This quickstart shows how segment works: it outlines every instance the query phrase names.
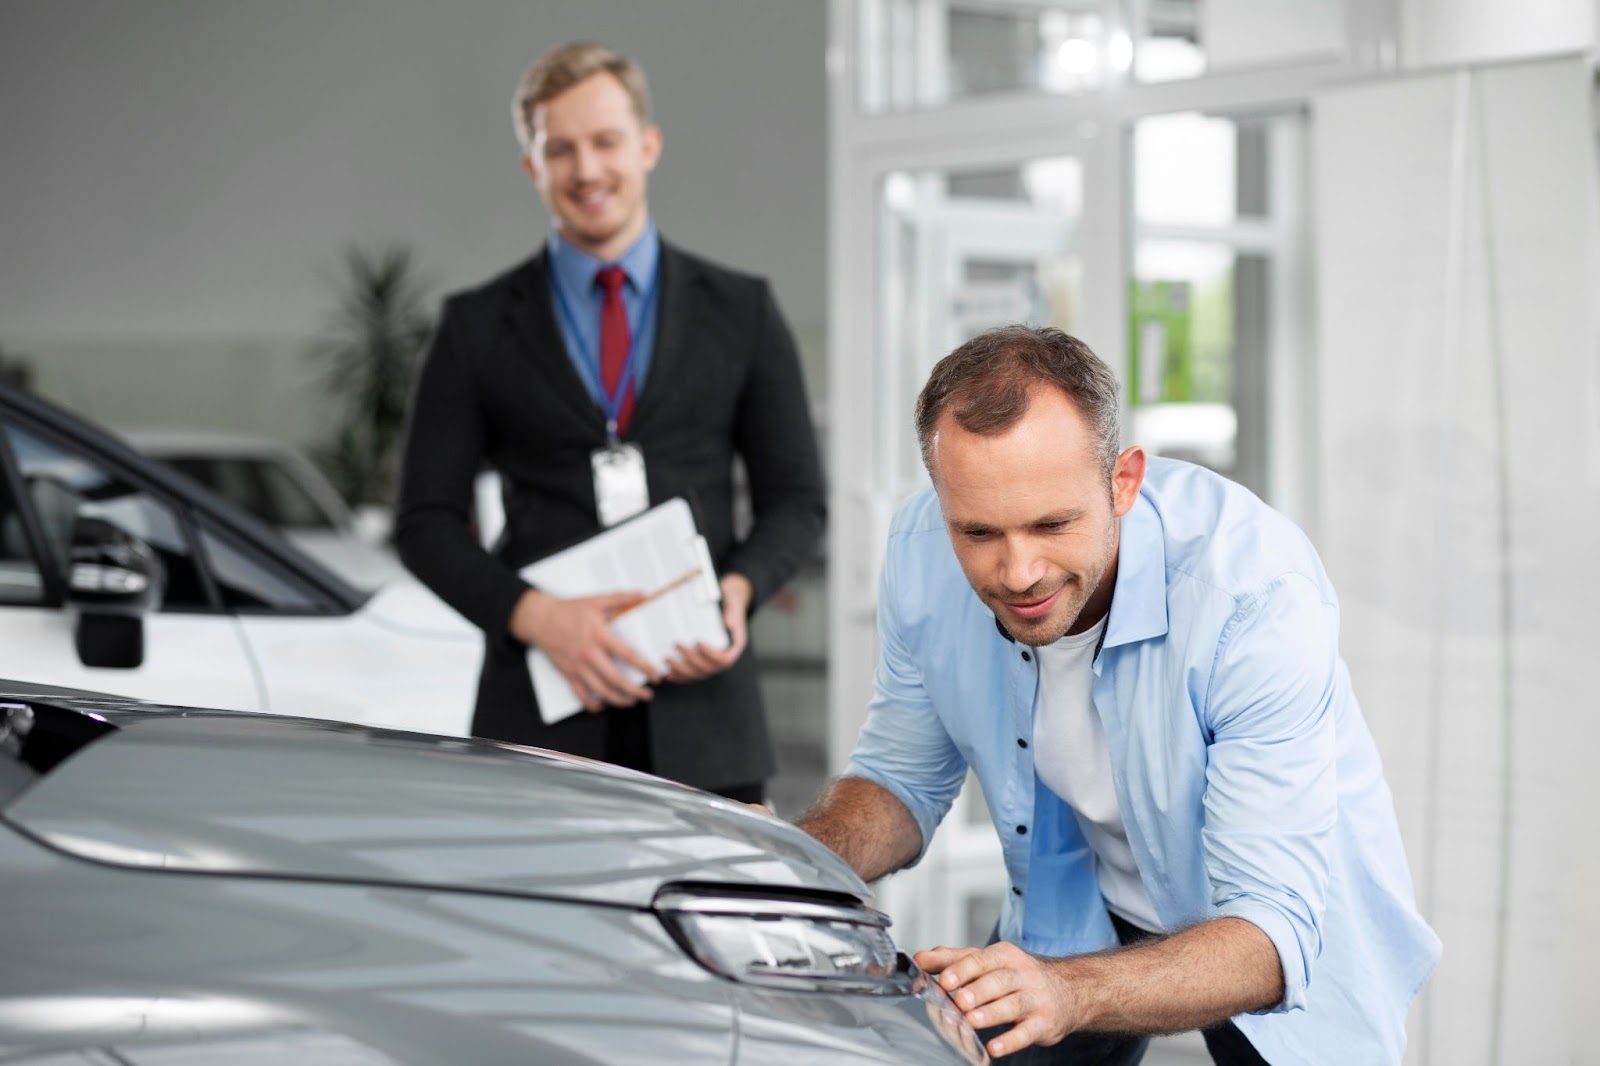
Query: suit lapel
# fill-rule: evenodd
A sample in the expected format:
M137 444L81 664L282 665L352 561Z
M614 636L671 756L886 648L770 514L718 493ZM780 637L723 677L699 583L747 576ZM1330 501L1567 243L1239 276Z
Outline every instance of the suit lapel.
M528 361L545 385L550 395L556 397L600 437L604 437L604 417L592 400L567 351L562 333L556 322L549 282L547 252L542 249L515 278L509 310L512 328L520 355Z
M698 272L692 260L663 240L659 263L656 340L648 375L643 387L636 395L636 405L629 436L636 436L643 425L658 417L661 409L683 392L672 384L681 380L691 354L694 325L700 318Z

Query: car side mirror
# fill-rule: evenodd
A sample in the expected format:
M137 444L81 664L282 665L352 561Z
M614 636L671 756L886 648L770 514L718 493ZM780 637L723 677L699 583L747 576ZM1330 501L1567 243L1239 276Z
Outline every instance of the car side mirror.
M145 542L105 519L80 515L74 524L68 554L67 579L69 603L78 610L74 641L80 660L87 666L130 669L140 666L144 658L143 616L159 606L165 587L165 570L158 555Z

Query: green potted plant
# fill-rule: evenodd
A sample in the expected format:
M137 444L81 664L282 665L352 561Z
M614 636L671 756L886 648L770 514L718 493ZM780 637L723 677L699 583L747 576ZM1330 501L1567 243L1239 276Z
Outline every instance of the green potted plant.
M312 345L311 356L322 365L322 382L336 406L328 437L315 449L316 459L351 504L370 523L373 508L384 514L394 497L406 408L418 363L434 328L413 252L405 245L392 245L374 252L351 246L344 253L338 305L324 334Z

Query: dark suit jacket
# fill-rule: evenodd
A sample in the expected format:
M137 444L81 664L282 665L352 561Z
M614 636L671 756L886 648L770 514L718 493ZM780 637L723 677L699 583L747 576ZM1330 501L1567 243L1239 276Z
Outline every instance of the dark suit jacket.
M532 561L598 530L590 456L605 440L603 419L568 358L552 307L545 252L478 288L448 298L414 395L403 463L395 537L403 562L430 588L486 632L486 649L473 731L479 735L599 758L603 749L603 715L580 714L548 727L538 716L522 646L508 634L509 616L526 587L515 571ZM814 551L825 520L825 498L818 455L795 346L764 281L719 267L662 242L656 349L625 438L642 447L652 503L690 494L719 572L738 571L751 580L756 605L772 594ZM648 707L655 772L700 787L715 788L765 780L774 768L752 654L746 653L729 671L687 686L662 685ZM507 529L491 554L481 549L468 523L473 480L485 460L502 475ZM755 521L747 537L735 541L731 468L736 451L748 469Z

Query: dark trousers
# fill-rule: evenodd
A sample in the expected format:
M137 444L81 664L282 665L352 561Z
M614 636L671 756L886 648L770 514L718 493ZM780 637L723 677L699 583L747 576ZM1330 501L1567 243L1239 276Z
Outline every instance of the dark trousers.
M649 717L643 706L624 708L608 707L604 712L604 761L617 765L647 773L655 773L651 751ZM715 794L743 803L762 803L764 799L764 784L760 781L711 789Z
M1136 1066L1143 1058L1150 1042L1150 1036L1094 1033L1072 1033L1055 1045L1047 1047L1030 1047L996 1061L1006 1066ZM1209 1053L1216 1066L1269 1066L1240 1031L1230 1020L1201 1031ZM1155 935L1112 914L1111 918L1121 943L1125 946ZM985 1045L1010 1027L1000 1026L979 1031L978 1035ZM999 938L997 928L991 943Z

